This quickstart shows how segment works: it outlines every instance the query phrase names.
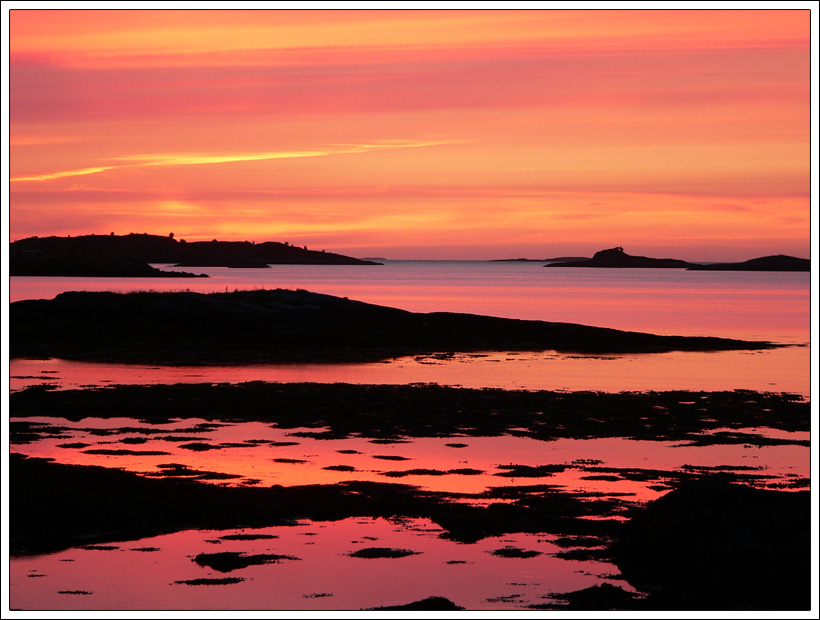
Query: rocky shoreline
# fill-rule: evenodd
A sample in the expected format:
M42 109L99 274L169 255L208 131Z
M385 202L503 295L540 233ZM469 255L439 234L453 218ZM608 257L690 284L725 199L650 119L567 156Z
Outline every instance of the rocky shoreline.
M576 464L590 475L651 481L669 492L648 506L617 494L573 492L545 483L495 487L474 495L429 491L411 485L350 480L342 483L293 486L223 486L218 479L186 470L165 470L164 475L148 477L107 467L70 465L25 456L26 444L61 431L59 427L26 421L32 415L76 420L104 416L140 419L161 433L163 421L187 417L216 421L259 420L285 428L314 427L321 438L369 437L382 442L425 436L489 436L510 434L543 440L618 436L654 440L694 441L708 437L715 443L768 444L751 430L766 427L782 431L807 431L810 424L810 404L795 396L752 392L575 393L473 390L435 386L376 386L252 383L236 385L157 385L59 391L33 388L11 395L10 526L11 555L48 552L80 545L98 545L187 529L222 529L284 525L299 519L331 521L352 517L426 518L443 528L446 539L468 543L517 531L556 535L567 558L604 560L615 564L638 595L611 584L563 595L537 608L562 609L807 609L809 596L810 516L807 481L790 491L753 489L762 474L721 467L670 471L625 471L589 463ZM434 607L459 604L436 598L423 604ZM266 557L247 556L236 561L265 563ZM531 474L521 465L513 474L525 478Z

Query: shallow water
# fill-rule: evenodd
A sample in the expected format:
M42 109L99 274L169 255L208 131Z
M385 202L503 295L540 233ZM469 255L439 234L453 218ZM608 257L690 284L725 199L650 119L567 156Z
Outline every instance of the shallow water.
M584 588L605 580L623 587L624 583L609 576L618 569L608 563L560 559L553 554L561 550L545 535L518 534L487 538L469 546L440 538L441 529L429 521L412 519L394 520L355 518L332 522L303 521L288 527L210 531L188 531L123 543L112 543L89 549L76 548L54 554L14 559L10 570L11 608L26 609L123 609L344 610L403 604L433 596L443 596L471 610L514 609L545 602L546 595ZM201 566L192 561L199 553L238 552L287 555L298 559L249 567L225 573ZM352 557L348 554L370 546L412 550L416 554L405 557L368 559ZM490 552L510 546L540 554L529 558L501 558ZM203 579L239 578L239 583L212 585L190 585L176 582ZM253 541L225 540L231 534L250 534L275 537Z
M694 446L678 441L645 441L620 438L576 439L562 438L550 441L512 435L489 437L460 436L440 437L408 437L392 444L360 437L316 438L317 428L282 429L262 422L222 422L215 424L192 417L159 425L124 418L103 419L90 417L77 421L46 417L30 417L24 421L61 429L58 433L31 443L14 446L14 452L53 459L59 463L113 467L151 476L169 471L161 466L174 463L198 471L214 472L234 476L211 483L241 486L331 484L346 481L398 482L437 492L477 494L495 487L547 483L566 491L630 495L633 501L643 502L655 499L667 489L652 488L669 480L651 474L641 481L611 474L599 480L598 469L687 471L699 468L721 467L751 477L757 486L778 486L809 477L809 447L796 445L754 446L747 444ZM806 442L809 432L790 433L767 429L747 429L757 435ZM511 465L530 467L566 465L565 471L512 476ZM115 454L126 449L131 454ZM406 473L426 469L426 473Z
M37 360L12 360L10 364L10 391L18 391L32 385L49 385L64 389L121 384L137 384L221 382L234 383L248 381L385 384L436 383L443 385L476 388L490 387L505 389L591 391L709 390L716 391L740 389L793 393L808 397L810 389L810 348L803 346L790 346L785 348L754 351L680 352L599 356L542 352L493 352L439 356L406 356L374 363L322 364L260 364L241 366L153 366L81 362L57 359Z

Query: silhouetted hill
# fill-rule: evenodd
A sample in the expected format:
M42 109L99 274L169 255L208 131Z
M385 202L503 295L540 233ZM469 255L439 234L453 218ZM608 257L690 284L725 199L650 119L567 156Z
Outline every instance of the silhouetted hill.
M51 300L25 300L10 304L10 355L16 357L41 355L74 359L169 363L241 363L245 362L380 359L397 355L451 351L505 350L549 350L599 352L639 352L685 350L738 350L768 348L772 344L718 338L665 336L563 323L508 319L460 313L417 313L299 290L259 290L209 294L144 292L123 294L103 292L66 292Z
M576 261L556 262L544 266L547 267L584 267L607 268L686 268L693 265L683 260L671 259L660 259L628 255L619 247L596 252L592 259L584 259Z
M693 270L716 270L739 271L810 271L810 260L783 255L778 255L756 258L744 262L732 263L721 263L698 265L693 265L687 268Z
M262 266L268 264L323 264L374 265L378 263L356 259L338 254L296 247L286 243L270 242L263 243L218 241L188 243L183 240L153 235L132 233L128 235L86 235L74 237L33 237L13 242L10 247L10 258L41 256L53 258L129 258L151 263L175 263L185 266Z

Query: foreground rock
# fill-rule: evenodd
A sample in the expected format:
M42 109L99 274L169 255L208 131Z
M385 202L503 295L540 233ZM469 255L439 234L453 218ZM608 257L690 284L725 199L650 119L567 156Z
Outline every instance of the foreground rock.
M615 561L630 584L649 595L642 607L649 609L687 610L698 609L729 610L809 610L811 606L811 509L809 492L778 492L710 481L702 481L685 485L650 504L627 523L613 549Z
M563 323L509 319L459 313L416 313L298 290L260 290L228 293L141 293L76 292L62 293L52 300L24 300L10 305L10 353L12 357L43 356L90 360L171 364L378 360L399 355L451 351L510 350L549 350L604 353L633 352L740 350L771 348L774 344L709 337L664 336Z

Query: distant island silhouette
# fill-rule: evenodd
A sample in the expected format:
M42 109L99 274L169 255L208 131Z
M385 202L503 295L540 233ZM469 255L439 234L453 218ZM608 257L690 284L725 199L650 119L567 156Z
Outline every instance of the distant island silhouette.
M557 257L553 258L538 259L522 258L500 259L491 260L490 262L574 262L588 260L590 259L586 257Z
M735 271L811 271L810 260L793 257L782 254L778 255L756 258L744 262L730 263L698 264L686 268L692 270L710 270Z
M782 255L763 257L737 263L693 263L676 259L666 258L662 259L628 255L621 246L596 252L591 259L570 260L554 262L544 267L579 267L602 268L671 268L693 270L727 270L750 271L810 271L810 260ZM558 261L561 259L552 259Z
M777 346L766 342L753 342L711 337L664 336L565 323L500 318L470 314L440 312L417 313L306 291L277 289L204 294L191 292L158 293L66 292L50 300L25 300L10 304L10 356L15 357L44 356L104 361L167 363L245 363L283 361L352 361L385 359L393 356L451 351L512 350L548 350L586 352L630 352L752 350Z
M376 265L381 264L329 252L310 250L285 243L273 242L255 243L251 242L213 241L190 242L175 239L173 233L168 236L142 234L112 235L85 235L73 237L32 237L13 242L10 246L10 275L94 276L191 277L195 274L168 272L152 268L148 263L168 263L183 267L211 267L215 266L264 268L271 264L362 265ZM135 261L139 261L144 264L139 267Z
M555 262L544 266L547 267L584 267L607 268L687 268L693 264L682 260L665 258L661 259L651 258L626 254L621 246L596 252L592 258L575 261Z

